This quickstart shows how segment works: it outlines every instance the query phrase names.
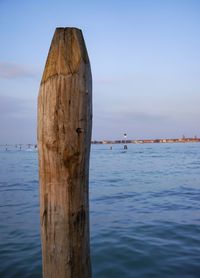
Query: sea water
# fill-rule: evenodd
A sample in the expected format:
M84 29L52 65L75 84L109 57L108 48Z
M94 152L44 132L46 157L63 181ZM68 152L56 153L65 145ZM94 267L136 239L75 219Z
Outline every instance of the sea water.
M123 145L113 145L112 150L109 145L93 145L91 150L90 169L90 214L91 254L93 274L93 278L144 278L163 278L168 277L185 278L200 277L200 143L173 144L129 144L127 152L123 150ZM21 149L8 147L7 151L1 146L0 153L0 278L6 278L17 277L21 278L28 277L42 277L40 233L39 222L39 197L37 151L25 148Z

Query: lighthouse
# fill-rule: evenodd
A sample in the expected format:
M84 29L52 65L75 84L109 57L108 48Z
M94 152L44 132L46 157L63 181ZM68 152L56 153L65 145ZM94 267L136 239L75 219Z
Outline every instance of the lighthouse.
M124 149L127 150L128 149L127 146L127 135L128 134L124 133Z

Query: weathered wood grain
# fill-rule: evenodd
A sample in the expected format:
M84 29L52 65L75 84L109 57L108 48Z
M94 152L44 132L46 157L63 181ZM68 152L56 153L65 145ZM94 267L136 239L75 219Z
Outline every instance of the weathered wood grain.
M43 277L48 278L60 278L67 277L80 278L91 277L90 251L89 240L89 222L88 187L89 163L92 121L92 80L89 60L81 30L74 28L57 28L52 41L43 75L41 82L38 100L38 141L39 163L40 197L41 236L42 242Z

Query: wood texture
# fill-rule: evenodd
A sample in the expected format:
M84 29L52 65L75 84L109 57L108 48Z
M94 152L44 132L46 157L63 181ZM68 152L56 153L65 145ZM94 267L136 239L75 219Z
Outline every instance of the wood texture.
M42 249L43 271L43 277L48 278L53 277L60 278L67 277L80 278L91 277L91 272L89 238L89 222L88 187L89 162L92 120L92 81L90 65L88 56L81 30L74 28L57 28L52 41L43 75L41 82L38 100L38 141L39 163L40 195L40 207L41 229Z

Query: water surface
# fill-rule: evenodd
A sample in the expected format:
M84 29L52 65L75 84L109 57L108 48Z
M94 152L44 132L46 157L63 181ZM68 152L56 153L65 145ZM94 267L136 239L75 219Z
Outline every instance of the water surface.
M162 278L169 277L200 277L200 182L200 143L179 144L148 144L128 145L128 149L125 153L122 145L114 145L111 151L108 145L92 145L90 171L90 214L91 246L93 277L97 278L138 277L158 277ZM0 154L0 267L0 277L41 277L41 250L39 230L39 209L37 153L26 149L20 150L13 148L6 151L1 147Z

